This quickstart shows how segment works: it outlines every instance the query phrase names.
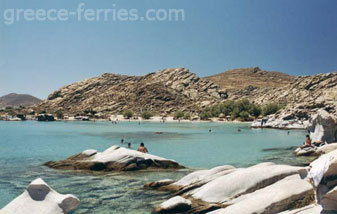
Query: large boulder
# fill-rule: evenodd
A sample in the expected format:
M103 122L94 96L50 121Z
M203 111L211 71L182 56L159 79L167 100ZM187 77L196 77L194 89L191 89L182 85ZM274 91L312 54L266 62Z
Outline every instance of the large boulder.
M337 150L328 153L321 156L310 164L310 169L309 176L313 181L314 185L317 186L320 184L327 185L330 187L336 185L337 167Z
M243 169L239 169L233 172L223 176L219 177L196 189L191 192L191 197L210 203L224 203L229 202L234 199L244 194L251 193L259 189L261 189L274 183L288 176L296 174L302 173L303 168L283 165L276 165L272 163L263 163L247 168Z
M76 208L79 204L79 200L75 196L71 195L64 195L60 194L55 191L45 183L42 179L38 178L29 184L28 188L19 196L3 208L0 212L2 214L62 214L67 213Z
M242 195L227 204L232 204L225 208L214 211L209 214L256 214L254 213L264 214L277 213L288 209L291 207L295 207L308 205L314 201L314 191L313 187L310 183L303 179L298 175L292 175L281 180L271 185L259 190L249 194Z
M335 211L337 211L337 187L335 187L324 195L321 201L321 204L324 210Z
M311 138L313 142L315 142L319 141L325 143L329 143L336 142L337 140L337 121L335 117L324 110L319 110L316 115L313 116L310 120L310 126L309 124L308 129L310 132L310 138Z
M61 169L79 170L106 171L129 171L145 169L177 169L184 168L183 166L179 165L176 161L163 158L154 155L148 154L125 148L117 146L113 146L102 152L97 152L94 150L87 150L83 152L70 157L68 159L59 161L51 161L44 164L52 168Z

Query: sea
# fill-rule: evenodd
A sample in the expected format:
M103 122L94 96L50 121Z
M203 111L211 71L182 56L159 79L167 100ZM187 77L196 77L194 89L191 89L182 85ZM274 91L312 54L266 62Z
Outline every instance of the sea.
M28 121L16 122L0 121L0 209L22 193L30 182L37 178L42 178L56 191L63 194L72 194L78 197L81 202L79 208L70 213L77 214L141 214L150 213L154 207L170 197L170 193L154 191L143 188L146 182L169 178L176 180L195 170L206 169L222 165L231 165L237 167L246 167L263 162L272 162L280 164L301 165L308 163L308 158L301 158L293 156L293 150L303 143L306 132L302 130L290 130L260 129L251 129L249 123L192 122L185 123L171 122L162 123L156 122L130 122L126 121L113 124L107 121L102 122L88 121L66 121L46 122ZM47 161L64 159L87 149L102 151L114 145L127 147L126 143L121 143L121 139L131 143L131 149L136 149L142 141L152 154L174 160L188 168L182 170L174 171L146 172L148 171L128 172L94 173L57 170L48 168L42 165Z

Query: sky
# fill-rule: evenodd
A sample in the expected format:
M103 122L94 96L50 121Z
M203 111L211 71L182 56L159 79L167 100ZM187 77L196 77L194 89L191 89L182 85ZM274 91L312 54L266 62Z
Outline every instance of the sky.
M13 92L31 94L42 99L62 86L84 79L100 75L107 72L131 75L141 75L172 67L185 67L202 77L219 73L232 69L258 66L262 69L284 72L293 75L307 75L337 71L337 0L331 0L239 0L98 0L94 1L62 0L0 0L0 96ZM60 9L77 10L79 3L85 3L84 9L112 8L117 9L137 9L141 14L150 9L184 9L184 21L110 21L87 21L72 19L65 21L32 21L20 20L10 25L5 24L5 11L9 9Z

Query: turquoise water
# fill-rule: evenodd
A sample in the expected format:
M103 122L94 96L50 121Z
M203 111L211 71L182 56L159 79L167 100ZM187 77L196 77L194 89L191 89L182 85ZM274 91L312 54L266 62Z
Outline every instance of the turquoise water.
M0 207L4 206L22 192L30 181L40 176L59 193L72 193L81 199L81 205L74 213L85 213L90 214L103 213L150 213L153 206L168 197L167 193L146 190L141 187L147 182L165 178L177 179L191 171L185 170L174 172L143 172L99 174L87 174L49 169L41 165L46 161L63 159L87 149L95 149L102 151L113 145L121 145L119 139L123 138L128 142L132 142L132 148L136 149L140 142L144 142L151 154L173 159L192 169L207 168L227 164L242 167L265 161L290 164L300 164L308 160L296 158L292 155L293 147L302 143L305 131L291 131L289 135L283 130L261 129L250 129L250 124L238 123L155 123L147 122L140 125L136 122L121 122L116 125L108 122L52 122L48 123L31 121L21 122L10 122L0 121L0 163L2 167L0 174Z

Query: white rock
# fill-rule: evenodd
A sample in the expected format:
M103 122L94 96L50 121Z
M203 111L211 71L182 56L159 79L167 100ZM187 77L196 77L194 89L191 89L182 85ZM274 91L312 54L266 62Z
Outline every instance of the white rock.
M101 163L114 162L125 163L136 158L141 158L146 160L150 159L154 161L159 160L163 161L167 160L169 160L164 158L153 155L132 150L117 146L112 146L103 152L99 152L93 156L92 156L90 160L96 162L103 162ZM172 160L171 160L169 161L176 162Z
M243 195L237 198L226 204L231 206L209 213L212 214L263 214L275 213L286 210L289 205L290 204L298 200L304 199L306 197L314 197L314 190L311 184L305 180L301 179L300 175L292 175L281 180L273 184L262 189L260 189L252 193Z
M321 156L310 164L310 167L313 168L319 168L320 166L323 167L321 163L322 162L328 162L327 170L324 170L323 178L327 178L336 176L337 174L337 150L335 150L333 151L328 153ZM326 160L328 161L325 161Z
M310 137L312 140L312 142L316 142L319 141L327 143L331 143L337 141L337 121L335 117L334 117L324 110L320 109L317 113L317 114L313 116L310 120L311 125L308 128L311 133L310 132Z
M39 178L30 183L26 191L11 202L3 208L0 212L2 214L62 214L67 213L72 210L76 208L79 204L79 200L74 196L69 194L65 195L60 194L55 191L45 183L42 179Z
M299 171L303 169L299 167L294 167L283 165L277 165L270 163L263 163L244 169L239 169L233 172L215 179L199 188L192 191L192 196L196 199L200 199L206 202L211 202L222 203L230 201L235 198L243 194L254 192L256 190L263 188L276 182L290 175L299 174Z
M89 149L90 150L86 150L81 153L88 156L90 156L95 155L97 152L97 150Z
M324 210L330 210L337 211L337 186L330 191L324 195L323 199L321 200L321 204Z
M319 155L326 154L332 151L337 150L337 143L329 143L331 144L327 144L317 148L317 150L315 152L316 155Z
M201 182L205 183L218 177L232 172L236 169L232 166L226 165L222 166L221 166L213 168L209 170L202 170L196 171L187 175L178 181L173 184L175 185L182 186L186 186L190 185L194 183Z
M171 210L176 208L178 207L185 206L187 207L192 205L191 201L184 198L180 196L176 196L166 201L159 205L162 210Z
M301 208L289 211L285 211L277 214L322 214L322 210L323 210L321 206L317 205L313 205L315 204L311 205Z

